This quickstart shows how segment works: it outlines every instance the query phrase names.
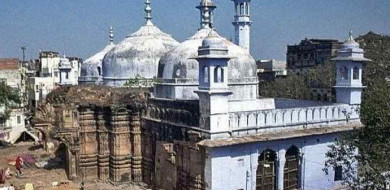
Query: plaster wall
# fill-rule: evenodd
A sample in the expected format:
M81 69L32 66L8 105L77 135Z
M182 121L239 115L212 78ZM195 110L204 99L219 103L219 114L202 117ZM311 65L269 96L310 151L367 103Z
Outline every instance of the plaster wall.
M337 134L328 134L326 135L306 137L290 139L279 141L261 142L210 149L209 156L206 161L205 174L206 189L211 190L226 190L224 189L237 190L241 189L250 190L256 190L256 172L258 164L258 157L265 149L269 148L277 153L276 171L278 170L278 163L284 160L284 154L287 149L293 145L297 146L303 156L301 168L300 172L301 176L300 184L303 189L331 189L341 184L334 181L334 172L332 169L327 176L322 169L325 167L325 154L328 150L328 145L332 144L337 137ZM283 178L276 172L276 179L277 189L282 189L283 182L277 181ZM284 152L282 156L281 152Z

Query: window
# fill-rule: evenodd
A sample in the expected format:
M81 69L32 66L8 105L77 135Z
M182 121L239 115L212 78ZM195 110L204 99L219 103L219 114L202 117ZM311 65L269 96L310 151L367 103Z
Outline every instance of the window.
M358 80L359 78L359 68L355 66L353 69L353 78L354 80Z
M223 69L219 66L215 68L214 71L214 81L215 83L219 83L224 82L223 74L224 76Z
M58 72L56 72L54 73L55 77L58 77Z
M340 75L341 79L345 79L345 81L348 77L348 71L347 67L343 66L345 67L341 67L339 73L340 71Z
M100 75L101 77L101 67L97 67L99 77Z
M21 116L17 116L17 124L20 124L21 122Z
M206 65L204 68L204 74L203 72L204 76L204 82L207 83L209 82L209 69Z
M244 3L241 3L240 6L240 15L243 15L244 14L245 6L244 8Z
M69 72L66 72L66 74L65 78L68 79L69 79Z
M334 181L338 181L342 180L342 166L336 166L335 169L335 174Z

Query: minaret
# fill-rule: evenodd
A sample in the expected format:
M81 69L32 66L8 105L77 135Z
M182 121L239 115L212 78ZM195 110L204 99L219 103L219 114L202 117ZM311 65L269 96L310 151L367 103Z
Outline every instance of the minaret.
M114 33L113 28L114 27L110 26L109 35L109 44L112 45L114 44Z
M337 57L330 60L336 61L336 84L334 87L336 91L336 99L337 103L343 103L353 105L357 105L361 104L361 99L362 89L365 88L362 84L362 67L364 62L372 61L364 57L364 51L360 48L358 43L354 39L351 31L347 40L346 40L338 51Z
M146 0L145 5L145 10L144 8L146 15L145 17L146 21L146 25L153 25L152 20L151 22L152 18L152 14L151 16L152 11L151 4L151 0Z
M212 139L226 137L221 133L217 133L220 132L227 131L229 126L228 105L228 97L233 93L229 91L228 82L228 61L231 59L228 55L228 48L224 44L223 39L215 34L211 31L210 35L203 40L202 45L198 50L198 55L195 59L199 62L199 86L197 91L194 91L199 95L200 119L200 127L210 131Z
M196 8L200 10L200 29L205 28L213 28L213 10L217 7L213 4L212 0L200 0L200 5L196 7Z
M252 24L252 22L250 18L250 1L252 0L231 0L234 1L235 9L236 14L234 18L233 24L235 28L235 43L240 46L248 50L249 52L250 48L250 28Z

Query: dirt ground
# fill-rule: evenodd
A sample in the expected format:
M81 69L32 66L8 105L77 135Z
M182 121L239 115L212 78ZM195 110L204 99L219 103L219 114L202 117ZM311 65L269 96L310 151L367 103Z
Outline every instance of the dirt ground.
M0 187L8 186L11 184L13 184L16 190L24 190L26 183L32 183L34 187L34 190L80 190L80 183L76 181L71 181L67 180L66 173L62 165L53 169L41 169L34 166L27 168L22 168L23 175L21 178L17 178L13 175L7 180L5 184L1 184ZM32 143L21 143L8 147L0 147L0 169L5 169L8 167L11 169L12 173L15 173L15 166L9 164L9 161L13 159L17 156L25 154L30 154L38 161L44 160L48 158L53 155L47 153L42 149L36 146ZM106 183L96 182L91 182L89 183L85 183L84 188L86 190L143 190L147 188L136 185L128 184L120 186L114 186L110 184ZM53 182L60 185L53 186Z

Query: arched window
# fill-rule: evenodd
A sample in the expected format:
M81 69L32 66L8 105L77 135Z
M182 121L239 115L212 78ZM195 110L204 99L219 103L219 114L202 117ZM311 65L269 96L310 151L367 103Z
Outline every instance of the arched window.
M348 79L348 71L347 67L343 66L345 67L341 67L339 73L340 71L340 75L341 79L346 79L344 80Z
M358 80L359 78L359 69L356 65L353 69L353 78L354 80Z
M264 190L264 189L268 190L272 190L276 189L276 182L275 184L276 178L276 154L273 150L268 149L264 151L263 151L259 157L258 160L258 165L256 173L256 190Z
M206 65L204 68L204 73L202 74L204 74L203 78L204 76L204 82L207 83L209 82L209 69Z
M240 15L246 14L243 12L245 11L245 7L244 3L241 3L240 6Z
M291 146L287 151L285 156L286 160L284 168L284 190L290 190L299 189L299 180L300 166L299 153L299 149L295 146Z
M97 67L99 77L100 75L101 77L101 67Z
M214 81L215 83L219 83L224 82L224 78L223 77L224 73L222 72L224 72L222 68L219 66L215 68L214 71Z
M246 12L246 15L249 15L249 3L245 3L245 6L246 10L245 8Z

